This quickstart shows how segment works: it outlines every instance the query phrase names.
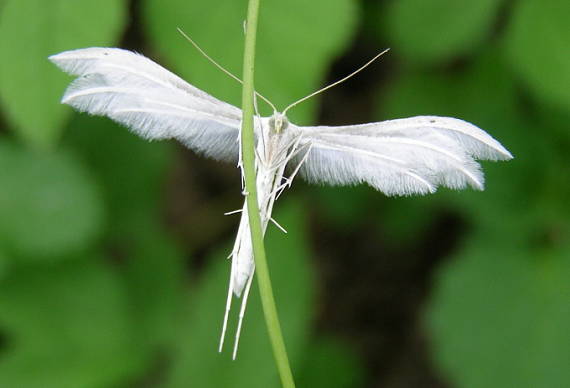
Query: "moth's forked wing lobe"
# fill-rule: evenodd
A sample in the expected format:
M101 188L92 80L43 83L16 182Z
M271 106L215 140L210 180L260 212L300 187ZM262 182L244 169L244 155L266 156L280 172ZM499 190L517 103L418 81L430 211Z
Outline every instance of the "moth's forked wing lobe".
M134 132L147 139L162 139L175 138L190 148L213 158L221 160L238 161L238 137L241 120L241 110L217 99L189 84L180 78L144 56L125 50L114 48L100 48L94 47L63 52L48 58L63 70L78 77L67 89L62 101L81 111L108 117L126 126Z
M478 127L458 119L433 116L419 116L415 117L360 125L332 127L325 126L315 127L295 127L301 132L305 142L310 143L312 149L301 169L301 175L311 182L338 185L346 185L366 183L388 195L403 195L422 194L434 192L439 185L459 189L468 185L476 189L482 190L484 186L484 178L476 159L505 160L512 158L511 154L498 142Z

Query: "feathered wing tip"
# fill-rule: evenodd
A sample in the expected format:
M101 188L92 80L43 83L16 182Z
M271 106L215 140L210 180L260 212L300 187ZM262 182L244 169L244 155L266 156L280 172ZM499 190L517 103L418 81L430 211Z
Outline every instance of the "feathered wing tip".
M361 125L334 127L294 127L304 136L304 141L311 144L311 151L300 173L310 182L343 185L366 183L388 195L408 195L434 193L439 185L458 190L468 186L478 190L484 190L484 177L479 165L474 159L501 160L511 160L512 156L501 144L479 128L462 120L452 118L432 116L422 116Z
M52 55L47 58L52 62L57 65L60 69L69 74L76 76L82 75L89 71L98 60L113 53L114 54L118 54L124 50L113 48L92 47L88 48L84 48L71 50Z
M472 157L482 160L490 160L495 161L512 159L513 155L500 143L486 132L474 125L466 121L456 118L433 116L420 116L412 119L418 120L420 123L424 122L426 127L445 132L462 146Z
M66 73L76 76L81 76L89 74L104 74L110 76L122 74L123 76L127 75L151 82L168 87L173 87L218 104L222 102L194 87L182 79L146 57L140 54L126 50L117 48L92 47L67 51L47 57L55 64Z
M241 111L237 108L218 100L193 86L144 56L123 49L94 47L63 52L49 57L50 60L63 70L78 77L65 92L62 101L80 111L96 115L106 116L124 125L137 134L147 139L162 139L175 138L191 149L219 160L232 161L237 160L238 150L237 140L241 118Z

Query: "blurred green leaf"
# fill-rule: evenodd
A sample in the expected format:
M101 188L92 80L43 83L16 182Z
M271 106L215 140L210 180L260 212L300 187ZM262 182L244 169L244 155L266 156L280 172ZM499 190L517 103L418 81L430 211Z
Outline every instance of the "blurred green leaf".
M500 0L459 1L455 0L401 0L391 2L387 10L383 10L380 25L385 24L393 42L392 47L398 54L400 53L410 60L425 63L443 62L457 56L469 53L477 47L489 33L490 28L502 3Z
M70 124L67 133L66 144L80 152L104 189L104 195L112 217L109 221L108 234L121 239L127 239L138 235L139 231L146 232L150 217L159 223L159 211L160 195L167 176L167 170L171 163L173 147L166 142L150 142L131 133L126 129L106 118L94 117L84 114L76 114Z
M16 254L24 260L35 261L46 259L56 259L83 249L92 244L101 231L104 214L99 188L81 162L71 153L60 150L57 154L28 151L17 145L4 139L0 143L0 197L0 244L7 250Z
M150 226L145 229L141 228L134 236L130 236L122 242L129 251L126 266L125 277L131 299L131 308L137 323L135 330L144 343L161 348L172 346L175 339L176 322L180 319L184 275L187 271L184 267L184 263L182 253L170 238L162 231L155 227Z
M567 174L561 173L562 165L552 144L560 144L556 132L533 117L532 112L520 110L517 104L516 83L498 52L490 51L471 65L453 74L427 71L403 74L401 79L394 83L381 109L389 117L401 117L423 114L435 114L459 117L475 123L501 141L515 155L515 159L506 163L483 163L488 187L483 193L470 190L455 192L445 190L431 199L446 207L450 204L468 216L477 234L469 238L469 247L455 255L455 260L442 272L429 317L435 337L435 353L438 361L459 387L515 386L520 387L565 386L568 378L561 360L568 359L568 337L564 330L570 318L567 307L568 291L565 281L568 275L570 251L560 244L568 242L564 223L566 201L562 200L567 184L562 184Z
M570 12L570 2L563 0L544 1L536 0L526 0L517 3L507 34L506 40L507 56L513 68L537 97L555 105L570 109L570 35L568 31L568 16Z
M167 386L172 388L193 386L234 387L277 387L279 384L262 312L257 285L254 280L244 322L237 360L231 361L234 331L241 299L233 300L233 313L230 318L229 327L223 354L218 354L217 350L226 297L230 263L226 258L229 249L213 256L212 260L192 298L191 313L180 329L178 354L175 359ZM304 206L293 200L278 204L276 218L288 231L287 236L270 226L266 240L266 246L275 296L289 356L294 369L306 344L308 331L312 316L312 304L311 271L307 246L307 233L304 218Z
M380 222L383 226L382 233L385 237L385 243L395 246L410 246L420 239L425 238L425 233L432 224L440 209L441 196L435 196L390 198L390 204L382 212L379 218Z
M7 272L7 268L9 265L9 260L5 253L0 250L0 283L2 280Z
M313 196L316 206L323 209L323 215L334 224L335 227L341 230L345 230L353 228L356 224L365 222L366 219L376 216L371 212L371 196L378 196L378 193L374 191L367 185L362 185L346 187L336 186L312 186L308 195Z
M556 137L556 141L557 153L562 156L570 159L570 155L566 151L570 143L570 131L567 123L570 122L570 110L545 104L541 104L538 108L541 125L549 126L548 127Z
M408 71L393 81L388 90L384 91L378 107L378 116L382 119L389 119L413 116L418 115L450 115L455 114L459 111L457 95L462 93L464 87L456 88L456 86L460 81L457 76L449 76L435 72L421 71Z
M458 387L483 388L492 387L557 387L570 386L570 370L567 366L570 355L570 310L568 302L570 298L570 245L558 246L533 252L525 246L513 245L505 229L503 234L491 233L480 234L471 238L469 243L439 275L438 286L428 314L428 319L432 331L435 356L440 365Z
M299 387L313 387L344 388L359 387L364 386L364 377L365 375L363 365L354 352L347 346L332 338L323 338L311 344L305 351L305 357L297 377L296 382Z
M63 122L69 109L59 104L64 88L70 79L49 62L47 57L60 51L89 46L106 46L116 41L122 30L125 19L126 1L122 0L83 1L69 0L8 0L4 6L0 15L0 50L3 54L3 59L0 63L0 99L4 106L7 117L20 137L33 146L46 147L57 141L61 131Z
M114 386L132 379L141 370L148 355L145 350L132 335L132 328L135 323L129 315L129 308L125 290L118 277L96 257L85 260L69 262L55 266L18 269L0 283L0 325L8 342L0 359L0 386L24 388L93 388Z
M412 70L395 80L388 90L383 93L390 98L383 98L378 110L386 118L393 118L417 115L455 115L466 120L471 120L477 124L482 126L486 124L493 127L492 136L499 138L497 130L510 134L513 130L508 131L495 121L499 119L509 123L521 115L516 102L516 83L500 55L500 51L497 47L480 55L474 62L453 72L449 71L427 70ZM518 132L508 137L519 137Z
M184 269L182 254L162 226L160 208L163 189L167 174L167 170L171 163L173 147L165 142L150 142L140 138L108 119L77 114L70 123L65 144L80 152L91 170L101 183L111 218L106 229L106 241L114 247L125 268L125 280L129 289L133 312L137 320L136 331L144 343L161 347L169 346L173 338L175 324L179 317Z
M343 50L354 30L356 19L356 3L349 0L322 0L314 1L294 0L290 1L268 1L261 7L256 55L256 89L275 104L279 110L316 89L322 82L331 60ZM175 30L179 26L196 41L213 58L237 76L241 77L243 43L243 23L245 19L247 2L230 0L212 2L204 1L189 2L182 0L144 0L144 16L149 32L149 37L161 54L176 72L201 89L239 107L241 102L241 86L223 74L203 57ZM316 101L312 100L291 111L291 117L302 124L310 124L315 113ZM260 102L262 112L270 113L264 104Z

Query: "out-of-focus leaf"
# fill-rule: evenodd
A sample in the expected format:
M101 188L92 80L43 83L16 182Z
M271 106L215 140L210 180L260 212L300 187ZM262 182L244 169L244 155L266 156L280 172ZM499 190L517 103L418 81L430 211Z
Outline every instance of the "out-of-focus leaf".
M160 347L171 345L175 334L176 323L180 318L181 306L183 291L183 276L185 272L182 254L174 243L164 232L155 227L150 226L132 235L124 242L125 247L132 248L127 251L128 257L126 279L132 301L131 305L136 321L136 331L143 342Z
M213 256L210 268L206 271L198 289L193 292L193 301L188 319L180 328L178 353L166 386L173 388L195 386L266 388L279 386L278 379L268 339L256 282L252 286L247 312L245 317L237 360L231 361L234 331L241 300L233 300L233 313L230 319L224 353L218 354L217 349L226 298L230 264L225 258L228 251ZM307 249L307 237L304 216L304 206L293 200L277 204L276 218L289 232L286 236L275 228L269 227L266 246L275 296L288 353L293 366L297 365L307 340L308 327L311 321L311 305L313 292L310 281L311 271Z
M554 105L561 106L568 110L570 106L570 56L570 35L568 31L568 16L570 12L570 2L563 0L542 1L538 0L528 0L517 3L507 34L507 55L512 67L518 72L522 79L536 95Z
M564 112L543 105L539 117L536 121L536 128L540 128L541 133L548 134L548 158L543 170L544 181L541 185L537 202L529 211L534 217L533 222L543 242L550 240L555 241L564 239L570 241L570 206L568 206L568 198L570 198L570 168L570 155L568 151L570 147L570 132L567 124L570 119L570 111Z
M441 199L437 196L391 198L390 203L379 216L378 218L383 226L382 231L387 244L392 244L396 246L404 246L413 244L416 240L424 237L424 232L433 221L438 209Z
M0 143L0 211L0 244L8 251L16 254L23 259L33 261L49 258L59 258L87 247L100 234L104 213L99 188L81 163L73 154L60 150L57 154L26 151L14 143L5 140Z
M356 3L350 0L317 0L313 1L291 0L266 2L260 10L256 55L256 89L275 104L278 110L318 88L331 61L344 48L354 29L356 18ZM189 2L182 0L145 0L144 15L149 32L149 37L162 55L177 73L207 92L239 107L241 100L241 86L223 74L204 58L175 30L180 27L204 48L207 53L234 74L241 78L243 42L244 38L243 23L246 17L247 2L230 0L212 2L204 1ZM291 117L301 124L309 124L315 112L315 100L311 100L291 111ZM260 102L261 112L270 113L264 103Z
M393 118L424 114L447 115L457 115L466 120L472 120L475 124L497 126L494 122L498 116L509 120L520 114L516 105L516 83L500 56L500 50L494 49L480 55L476 61L469 66L455 72L423 71L416 71L406 74L395 81L386 93L390 98L382 99L379 111L386 118ZM498 138L497 129L483 128L490 132Z
M48 56L64 50L90 46L106 46L116 41L123 27L127 1L121 0L83 1L67 0L8 0L4 6L0 15L0 50L2 57L0 64L0 99L5 109L7 117L20 137L30 144L41 147L46 147L56 142L61 132L63 122L69 109L59 104L65 86L71 80L47 60Z
M1 282L7 272L7 268L9 264L8 258L5 253L0 250L0 282Z
M570 121L570 110L565 110L559 107L554 107L550 105L542 104L544 105L539 106L539 116L542 123L550 128L558 141L556 145L565 151L558 153L570 158L567 152L565 152L570 144L570 129L568 125Z
M315 196L314 202L318 207L322 207L322 213L329 225L329 222L341 232L349 232L356 226L381 224L385 243L399 245L413 243L414 239L423 237L422 232L433 218L440 200L439 196L413 197L396 197L388 198L366 185L361 185L353 187L321 187L311 188L310 194Z
M302 387L352 388L364 386L364 368L361 362L352 350L335 339L322 338L308 347L305 352L305 357L296 379L297 386Z
M481 234L472 238L467 246L439 275L438 286L428 314L428 320L434 337L433 342L436 359L444 370L458 387L482 388L491 386L510 387L561 387L570 385L570 369L566 366L570 356L570 309L568 303L570 299L570 245L552 247L533 252L525 246L512 245L505 229L503 234Z
M315 196L315 204L320 207L324 207L324 214L337 228L345 230L354 227L355 224L365 221L366 218L375 217L371 212L370 205L370 197L379 195L366 185L360 185L352 187L333 187L329 186L311 187L310 191L310 195Z
M131 320L125 290L118 277L98 260L74 261L49 267L20 268L0 283L0 323L8 342L0 361L0 386L24 388L92 388L115 386L132 378L144 365L148 354L132 334L132 326L136 323Z
M379 119L388 119L399 118L418 115L457 115L460 109L457 95L463 92L463 87L457 87L460 80L458 76L447 76L437 73L422 71L415 72L411 71L395 80L389 87L382 97L387 96L390 98L382 98L378 107Z
M383 10L380 25L385 24L393 42L392 47L396 53L404 55L411 60L424 63L442 62L456 56L468 53L477 47L486 36L501 4L501 0L462 1L452 0L401 0L391 2L387 10Z
M553 180L552 176L564 177L558 172L548 173L557 164L551 144L556 137L555 132L533 120L531 115L518 109L516 102L516 83L498 54L489 52L473 65L454 75L448 76L426 72L406 75L393 85L392 92L382 107L385 118L400 117L423 114L451 115L471 121L498 139L515 154L515 159L506 163L483 163L487 183L485 193L468 190L461 192L444 191L431 199L453 204L468 215L478 234L470 239L470 243L442 273L429 318L435 337L435 350L438 361L459 387L513 386L519 387L562 386L568 385L562 360L568 359L568 337L564 329L570 319L567 307L568 294L567 283L569 250L560 246L563 241L564 225L560 224L561 202L557 193L562 186ZM546 240L551 246L530 247L534 240Z
M105 198L112 216L109 222L110 227L109 234L125 239L134 236L148 225L148 216L158 218L158 207L161 189L166 178L166 171L171 161L172 147L166 142L149 142L131 133L126 129L106 118L101 118L77 114L71 122L66 139L70 146L80 151L91 169L103 186Z
M115 249L126 269L125 277L132 301L131 305L137 321L136 330L143 342L161 347L171 341L180 308L182 280L185 272L181 255L175 244L165 233L160 223L160 198L173 148L165 142L149 142L136 136L108 119L92 117L85 115L76 115L71 122L66 138L66 144L81 152L91 170L101 183L111 218L108 223L107 240Z

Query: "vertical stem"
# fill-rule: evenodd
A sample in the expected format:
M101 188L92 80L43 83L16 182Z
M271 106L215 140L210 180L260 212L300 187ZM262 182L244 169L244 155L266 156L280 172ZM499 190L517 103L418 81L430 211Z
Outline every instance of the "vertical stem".
M295 386L286 351L273 294L266 258L257 196L255 162L253 123L254 107L253 103L254 91L254 70L255 48L257 27L259 4L259 0L249 0L246 27L243 69L243 79L242 108L243 112L241 137L242 143L243 167L245 178L245 188L247 195L247 203L253 250L257 277L266 324L271 342L275 360L283 387L290 388Z

